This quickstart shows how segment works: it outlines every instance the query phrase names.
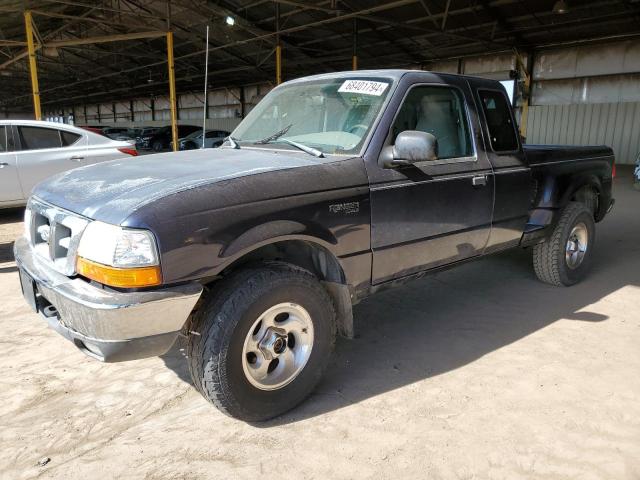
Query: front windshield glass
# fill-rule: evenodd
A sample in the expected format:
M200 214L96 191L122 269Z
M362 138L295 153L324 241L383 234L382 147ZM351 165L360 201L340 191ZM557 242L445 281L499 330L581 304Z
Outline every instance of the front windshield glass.
M286 85L271 92L260 102L240 124L232 134L234 140L240 143L256 144L279 143L286 146L288 140L314 148L328 154L350 154L357 153L373 125L390 90L392 81L384 78L347 78L343 77Z

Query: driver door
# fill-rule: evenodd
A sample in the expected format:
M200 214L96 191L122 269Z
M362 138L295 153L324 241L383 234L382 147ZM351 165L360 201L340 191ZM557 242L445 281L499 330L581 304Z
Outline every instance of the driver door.
M483 252L490 234L494 191L494 184L492 168L482 149L475 148L481 141L475 106L467 81L459 77L448 77L445 83L414 84L407 88L403 102L391 124L385 145L393 145L398 134L406 130L416 130L431 133L438 141L438 159L398 168L385 168L378 162L367 162L371 184L371 213L372 221L371 240L373 253L372 282L378 284L476 256Z

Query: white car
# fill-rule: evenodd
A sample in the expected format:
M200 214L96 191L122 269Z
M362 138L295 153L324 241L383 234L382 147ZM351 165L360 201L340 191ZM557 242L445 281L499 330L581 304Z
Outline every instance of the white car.
M186 150L202 148L202 130L198 130L183 138L179 139L179 150ZM207 130L205 136L205 141L204 148L214 148L219 146L223 143L224 139L230 135L230 132L218 130Z
M41 181L55 174L81 166L129 156L136 156L137 152L134 146L127 142L113 140L86 130L65 124L30 120L0 120L0 208L14 207L24 205L33 187Z

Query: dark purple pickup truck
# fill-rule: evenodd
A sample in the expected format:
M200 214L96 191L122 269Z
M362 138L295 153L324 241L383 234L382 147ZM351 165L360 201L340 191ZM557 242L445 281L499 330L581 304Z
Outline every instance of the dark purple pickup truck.
M498 82L470 77L404 70L377 70L328 74L298 79L277 87L256 106L220 148L153 155L81 168L54 177L35 187L25 214L25 235L14 244L25 300L56 329L86 354L103 361L129 360L166 353L178 336L186 336L188 361L194 385L209 401L228 414L251 422L279 415L302 401L319 381L328 362L337 333L349 337L353 334L352 305L370 294L444 268L510 248L532 247L534 271L543 282L565 287L582 280L591 265L596 225L612 207L613 152L609 147L522 146L507 96Z

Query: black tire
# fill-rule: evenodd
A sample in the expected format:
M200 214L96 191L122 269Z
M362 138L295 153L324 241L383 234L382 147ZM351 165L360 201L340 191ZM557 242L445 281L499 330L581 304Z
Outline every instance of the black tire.
M540 280L551 285L562 286L569 286L577 283L585 277L590 269L595 241L595 224L593 216L588 206L577 202L570 202L562 212L559 222L555 227L552 234L545 242L535 245L533 249L533 261L535 273ZM580 224L586 227L588 240L587 247L582 260L575 268L571 268L565 256L567 243L573 229Z
M330 296L314 276L305 270L286 264L269 264L240 271L218 284L195 315L191 327L188 345L188 354L190 373L194 384L203 396L221 411L233 417L250 422L264 421L286 412L301 402L312 392L324 373L335 344L335 310ZM276 390L262 390L251 384L243 370L243 347L246 336L256 320L268 309L283 302L293 302L305 308L313 321L314 339L307 363L291 382Z
M161 141L155 141L152 145L152 150L156 152L161 152L163 149L163 145Z

